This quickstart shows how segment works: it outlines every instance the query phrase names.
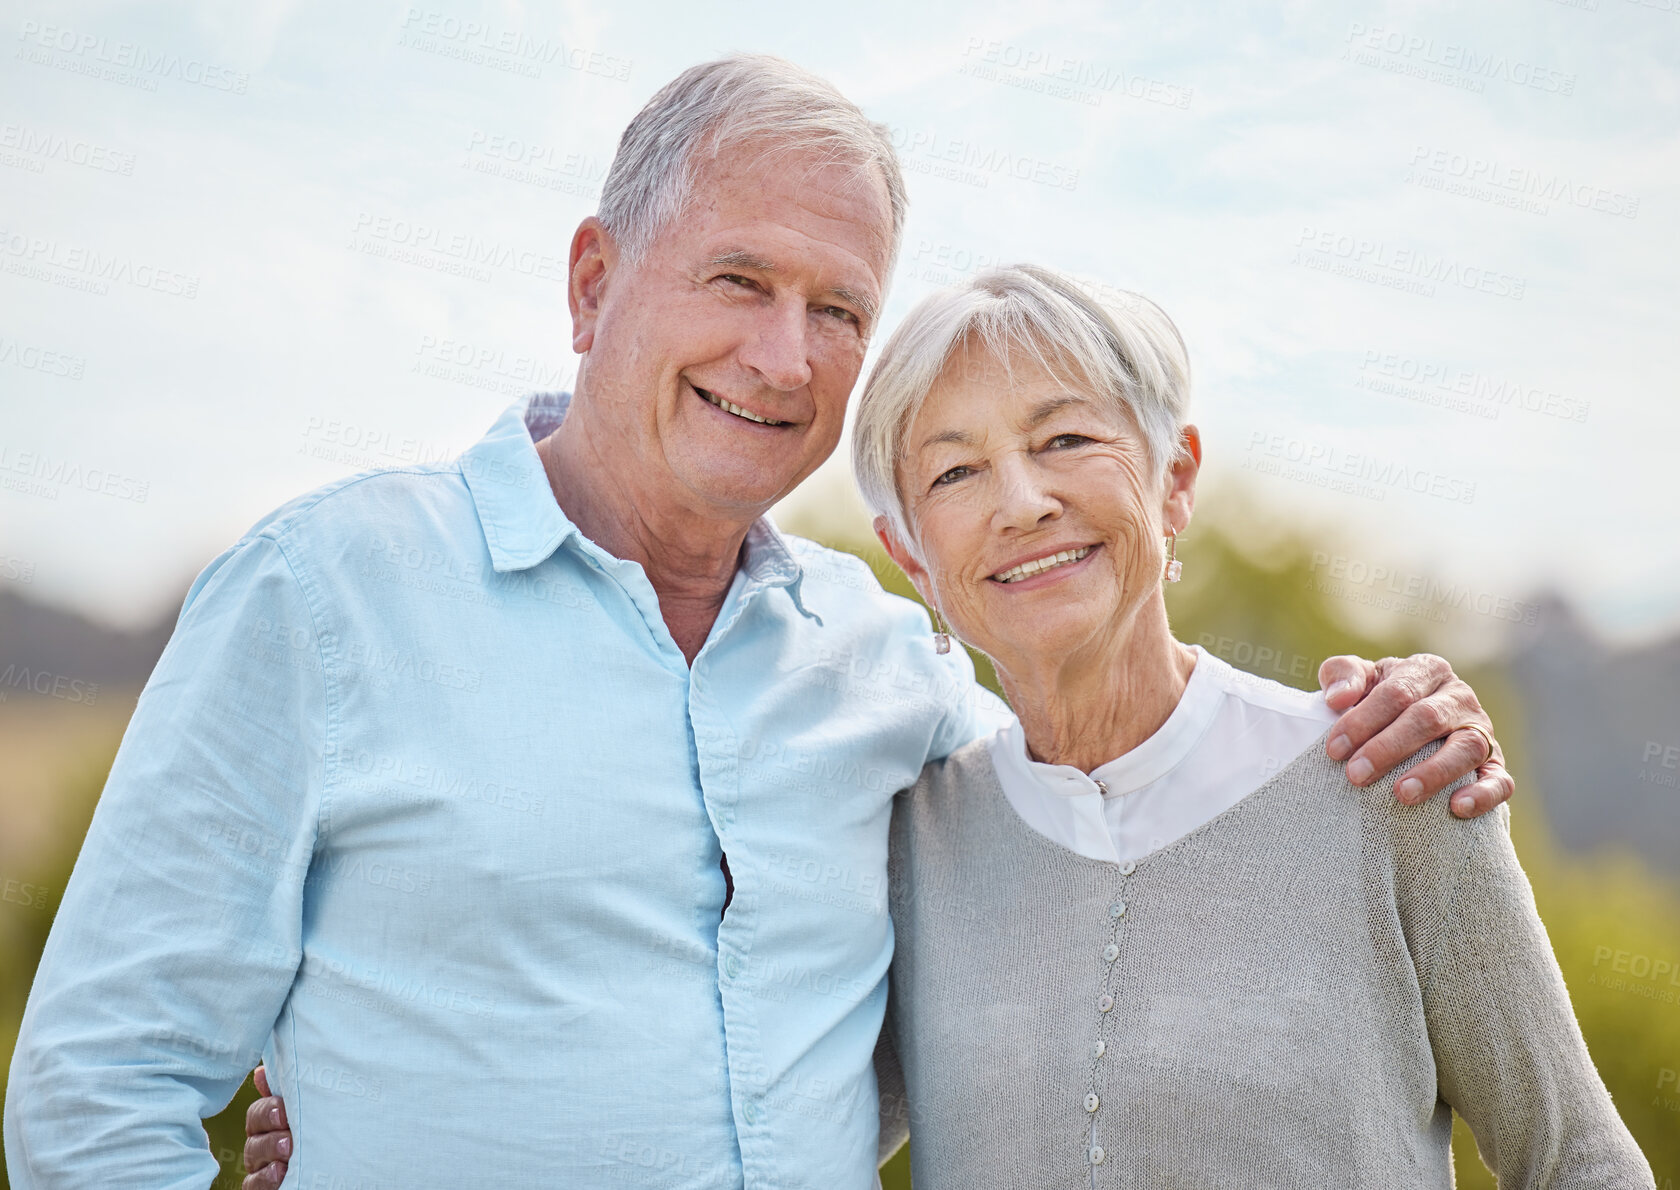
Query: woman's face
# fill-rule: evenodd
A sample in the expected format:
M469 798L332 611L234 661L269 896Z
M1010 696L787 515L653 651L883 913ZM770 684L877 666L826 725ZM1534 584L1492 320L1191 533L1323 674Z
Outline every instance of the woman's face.
M1160 596L1165 517L1180 529L1189 517L1196 462L1180 463L1165 482L1153 482L1144 440L1128 416L1105 401L1059 381L1022 351L1012 362L1013 372L980 351L958 351L912 421L898 478L909 522L919 537L919 558L883 532L887 546L927 600L942 611L957 634L1008 670L1035 662L1055 663L1125 630L1139 609ZM1200 456L1194 427L1186 430L1186 446Z

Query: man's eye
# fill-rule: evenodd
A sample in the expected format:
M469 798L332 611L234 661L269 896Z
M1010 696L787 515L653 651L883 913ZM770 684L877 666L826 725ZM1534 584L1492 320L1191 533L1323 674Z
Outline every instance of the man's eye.
M719 279L724 280L736 285L750 288L755 287L753 282L744 276L732 274L720 275Z
M966 466L959 466L950 469L938 476L933 482L933 486L947 486L965 477L971 470Z
M831 316L854 326L859 325L859 318L851 311L841 307L830 306L823 308L823 312Z
M1081 434L1071 433L1056 435L1046 445L1051 448L1060 449L1087 444L1094 440Z

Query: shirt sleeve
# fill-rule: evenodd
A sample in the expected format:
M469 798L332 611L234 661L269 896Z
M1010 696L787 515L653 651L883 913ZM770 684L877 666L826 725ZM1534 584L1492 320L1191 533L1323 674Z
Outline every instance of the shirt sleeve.
M1561 973L1509 836L1507 807L1462 827L1473 834L1426 970L1420 973L1428 1029L1435 1056L1440 1093L1469 1124L1485 1161L1496 1173L1501 1187L1653 1187L1653 1173L1617 1112L1584 1044Z
M211 564L189 593L173 636L141 695L102 794L41 959L13 1053L5 1109L5 1159L13 1188L113 1186L209 1187L219 1171L199 1121L225 1107L259 1056L287 996L301 955L303 885L314 846L327 741L328 703L321 634L300 580L274 537L248 538Z

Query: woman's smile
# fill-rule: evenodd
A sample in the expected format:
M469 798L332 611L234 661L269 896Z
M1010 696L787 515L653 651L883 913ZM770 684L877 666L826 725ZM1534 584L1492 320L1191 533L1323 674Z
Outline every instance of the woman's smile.
M1030 555L1024 560L1013 562L1003 569L992 574L989 581L1016 591L1036 590L1060 581L1083 569L1084 565L1101 547L1095 543L1081 546L1063 547L1042 551Z

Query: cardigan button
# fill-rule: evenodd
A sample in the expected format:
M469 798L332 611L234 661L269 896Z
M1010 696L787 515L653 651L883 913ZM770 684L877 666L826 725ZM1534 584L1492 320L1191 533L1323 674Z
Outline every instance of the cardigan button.
M1100 1104L1099 1098L1094 1092L1087 1094L1084 1100L1084 1105L1085 1109L1088 1113L1092 1113L1096 1112Z
M1092 1045L1092 1055L1093 1059L1101 1058L1106 1051L1106 1041L1099 1039Z
M1118 919L1122 917L1126 910L1126 903L1122 900L1117 900L1110 908L1109 912L1112 919Z
M1106 1154L1101 1146L1094 1146L1090 1151L1089 1158L1092 1165L1098 1165L1102 1164L1105 1158Z
M1120 871L1123 876L1129 876L1135 871L1136 863L1132 861L1128 861L1121 865Z
M1100 1013L1106 1013L1110 1011L1114 1004L1114 998L1111 994L1105 993L1098 999L1098 1008Z
M1111 943L1104 948L1103 957L1107 962L1112 963L1117 959L1119 952L1118 945Z

